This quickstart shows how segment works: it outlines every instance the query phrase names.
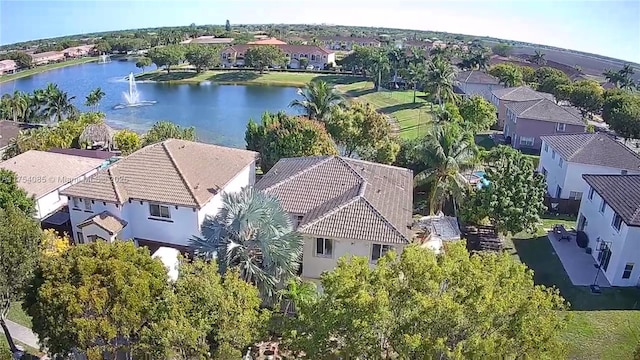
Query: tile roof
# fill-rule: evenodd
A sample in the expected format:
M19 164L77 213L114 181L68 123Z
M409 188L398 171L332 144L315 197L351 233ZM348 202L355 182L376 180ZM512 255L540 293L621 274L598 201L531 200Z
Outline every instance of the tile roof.
M86 180L72 186L60 193L64 195L95 199L122 204L130 199L142 200L200 208L205 204L242 170L255 161L257 153L250 151L182 140L171 139L141 149L116 163L107 169L99 172Z
M554 101L546 99L542 99L529 101L511 102L505 104L507 108L511 110L518 118L569 124L572 125L582 125L586 126L584 120L562 106L557 105Z
M565 160L571 162L621 169L640 171L640 156L621 143L617 141L611 136L601 133L580 133L578 134L570 134L541 136L541 140L545 142Z
M531 88L527 86L521 86L494 90L493 89L492 94L496 96L498 99L506 101L527 101L544 99L545 98L553 101L554 99L553 95L546 93L536 91Z
M363 42L382 43L379 39L367 37L361 37L341 36L325 36L321 37L318 37L318 40L325 41L330 41L351 42L356 42L360 43Z
M333 156L318 157L288 158L279 161L256 185L257 189L277 196L285 210L290 213L305 215L297 231L314 235L368 241L376 241L400 244L408 243L412 212L413 182L412 172L406 169L348 158Z
M119 233L128 223L108 211L104 211L87 219L78 225L79 228L83 228L91 224L96 225L110 233L112 235Z
M629 226L636 226L640 227L640 175L593 175L585 174L581 176L590 185L623 220Z
M0 168L8 170L16 173L19 186L37 199L71 182L75 179L93 170L98 168L103 164L103 160L34 150L30 150L0 163Z
M483 84L488 84L497 85L500 83L498 79L486 73L480 71L473 70L469 71L463 71L459 72L456 76L456 80L460 82L466 83Z
M312 45L297 45L283 44L281 45L273 45L279 48L286 53L309 53L313 52L325 54L330 54L334 52L318 46ZM244 53L250 48L256 46L262 46L260 45L238 44L240 45L234 45L226 48L223 52L229 52L231 51L239 53Z
M261 39L249 42L246 44L253 45L286 45L287 43L283 41L273 37L269 38Z

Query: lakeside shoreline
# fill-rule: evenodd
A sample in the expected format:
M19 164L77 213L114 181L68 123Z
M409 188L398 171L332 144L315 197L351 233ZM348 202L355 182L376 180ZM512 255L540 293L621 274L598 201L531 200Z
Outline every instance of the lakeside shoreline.
M51 70L77 65L93 62L98 60L98 57L82 57L84 58L73 59L57 63L55 63L39 66L12 74L2 75L0 77L0 84L3 83L31 76L46 72Z

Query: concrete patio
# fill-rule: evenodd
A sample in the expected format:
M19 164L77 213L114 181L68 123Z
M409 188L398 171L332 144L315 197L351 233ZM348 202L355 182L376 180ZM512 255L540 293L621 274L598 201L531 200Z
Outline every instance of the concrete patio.
M573 285L580 286L587 286L592 285L596 275L596 262L594 258L583 249L577 246L575 239L575 233L572 233L570 241L565 240L559 241L556 234L550 231L548 234L548 238L555 252L559 258L563 266ZM598 269L599 273L597 283L601 287L611 287L603 272Z

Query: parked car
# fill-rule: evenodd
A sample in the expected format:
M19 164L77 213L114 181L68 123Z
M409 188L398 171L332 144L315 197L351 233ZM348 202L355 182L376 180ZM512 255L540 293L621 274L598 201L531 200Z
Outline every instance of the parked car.
M314 68L314 66L312 65L308 65L306 68L306 70L313 70Z

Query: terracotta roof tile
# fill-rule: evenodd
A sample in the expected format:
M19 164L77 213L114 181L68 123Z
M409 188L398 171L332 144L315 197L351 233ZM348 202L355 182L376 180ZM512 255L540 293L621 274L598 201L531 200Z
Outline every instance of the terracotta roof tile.
M79 228L83 228L89 225L93 224L98 226L107 231L113 235L119 233L128 223L118 217L107 211L104 211L87 219L78 225Z

